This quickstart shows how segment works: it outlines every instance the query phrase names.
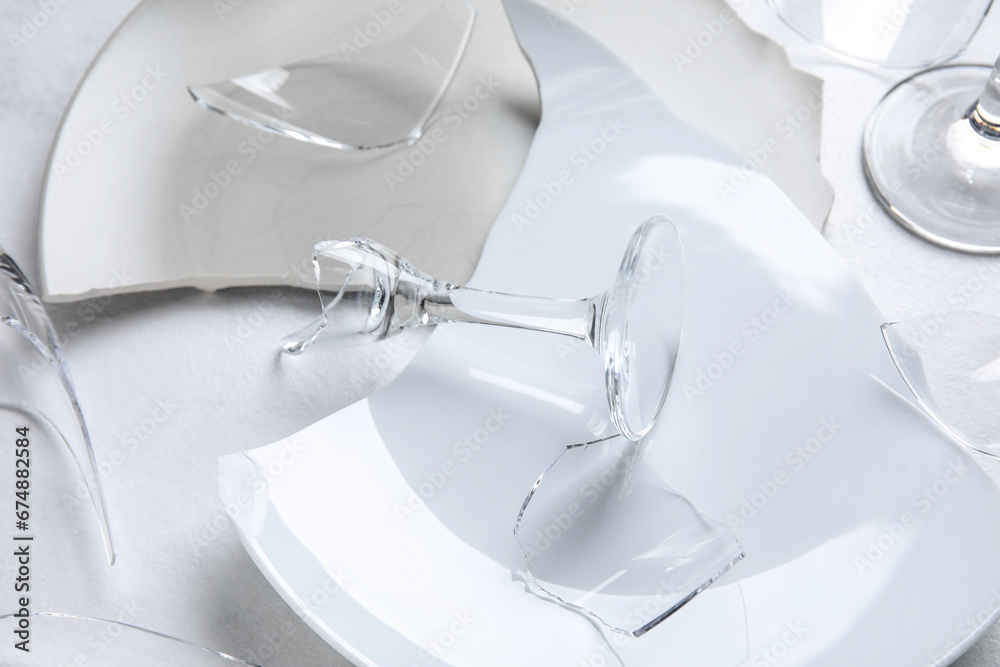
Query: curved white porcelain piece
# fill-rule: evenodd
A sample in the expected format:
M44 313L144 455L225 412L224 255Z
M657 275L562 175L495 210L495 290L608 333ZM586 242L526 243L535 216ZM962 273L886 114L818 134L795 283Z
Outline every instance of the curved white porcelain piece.
M494 2L482 7L463 59L417 144L403 148L345 154L241 124L196 105L186 87L361 48L370 56L365 30L383 40L399 37L428 3L401 2L388 17L385 1L286 0L280 3L149 0L139 3L97 55L68 107L50 153L41 205L40 253L41 289L46 301L71 301L103 294L186 287L210 290L249 285L312 285L308 256L317 239L363 234L388 242L415 261L450 280L466 280L471 273L488 230L518 174L535 128L537 99L533 80L501 18L503 12Z
M478 0L476 23L460 66L416 145L347 155L232 122L193 104L187 85L224 80L365 45L366 30L382 39L400 33L427 2L400 2L401 12L388 21L386 0L285 0L281 3L189 0L143 0L96 55L69 104L52 147L40 205L40 290L45 301L72 301L106 294L186 287L210 290L249 285L312 285L308 256L317 240L365 235L392 247L427 272L458 284L470 278L488 233L519 175L538 122L536 83L512 36L499 0ZM613 27L612 39L637 59L656 64L647 74L686 116L741 149L745 161L719 184L739 200L744 169L773 173L820 226L833 197L817 166L820 90L818 80L790 68L779 47L739 23L721 0L677 0L668 4L589 5L585 8L566 2L550 19L557 25L589 14ZM726 16L725 35L690 66L672 63L671 52L684 52L689 36L719 23ZM795 129L774 121L799 107L811 117ZM378 16L386 26L370 25ZM636 23L647 29L637 36Z
M274 445L219 460L222 495L247 548L271 583L323 637L359 665L443 665L481 667L623 664L633 667L805 664L822 667L950 664L998 616L1000 495L984 471L919 412L888 354L879 330L883 319L854 276L781 192L764 177L750 177L738 202L721 200L715 186L739 157L675 117L641 80L586 35L563 21L553 26L543 10L527 0L506 0L509 16L538 77L545 112L517 187L494 225L471 286L552 297L598 291L610 281L634 227L652 214L674 219L685 247L685 321L672 388L646 452L648 465L703 513L733 527L747 557L708 590L640 639L606 638L587 619L530 595L517 577L523 561L510 532L520 504L539 473L564 446L607 432L603 376L586 351L532 332L457 325L435 331L412 365L384 390Z

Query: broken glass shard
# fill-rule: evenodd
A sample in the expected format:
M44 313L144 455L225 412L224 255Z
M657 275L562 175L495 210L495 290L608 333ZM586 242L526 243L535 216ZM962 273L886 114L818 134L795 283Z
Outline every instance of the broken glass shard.
M844 2L840 0L768 0L773 9L786 24L807 39L835 53L867 63L885 67L924 68L946 61L961 53L986 16L992 0L922 0L912 3L889 0L869 0L862 2Z
M3 360L0 382L0 410L28 417L51 438L61 440L68 448L78 467L96 512L109 564L114 564L115 554L107 508L91 439L56 332L41 303L31 288L26 277L11 257L0 247L0 275L4 288L0 294L0 352Z
M145 667L174 667L181 665L196 667L218 667L237 665L258 666L225 653L206 648L179 638L124 622L58 613L34 613L23 616L8 614L0 616L5 627L4 634L14 639L4 642L0 655L4 657L3 664L9 667L51 667L57 665L141 665ZM26 638L25 652L15 647Z
M526 498L513 532L526 561L525 581L531 593L592 618L611 631L637 638L655 627L711 585L745 556L742 548L730 528L703 515L688 500L671 489L657 473L645 464L640 444L618 436L566 448L541 475Z
M191 86L188 91L199 105L250 125L288 137L327 147L356 150L383 148L418 140L431 116L451 82L468 44L476 12L465 0L411 0L404 3L392 3L330 39L331 51L326 55L206 85Z
M895 365L925 412L956 440L973 449L993 457L1000 457L1000 318L972 311L953 310L939 312L931 316L882 325L882 332Z

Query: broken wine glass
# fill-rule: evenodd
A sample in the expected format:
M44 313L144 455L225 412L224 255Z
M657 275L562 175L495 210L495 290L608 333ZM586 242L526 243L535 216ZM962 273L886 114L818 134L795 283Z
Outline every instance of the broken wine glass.
M564 335L587 343L603 357L609 409L617 431L631 440L638 440L651 430L667 396L681 336L684 290L681 242L673 222L662 216L652 216L635 229L611 290L587 299L554 299L498 293L444 283L418 270L387 247L365 238L318 243L314 251L314 264L322 303L324 290L336 293L316 322L286 339L283 350L292 354L301 353L321 335L343 347L378 341L417 326L444 323L469 323L505 326Z

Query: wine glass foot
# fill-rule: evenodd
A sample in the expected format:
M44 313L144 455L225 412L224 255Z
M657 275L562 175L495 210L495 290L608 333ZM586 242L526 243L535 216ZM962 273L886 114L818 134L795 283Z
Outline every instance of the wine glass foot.
M990 77L991 68L986 66L955 65L931 69L904 80L888 92L869 118L864 135L864 168L871 188L887 212L906 229L940 246L971 253L1000 254L1000 139L978 129L969 116Z
M680 343L684 308L684 268L681 241L674 223L662 216L653 216L645 221L635 232L625 253L613 288L607 293L597 346L605 358L605 370L610 412L618 431L631 440L638 440L651 429L666 399Z

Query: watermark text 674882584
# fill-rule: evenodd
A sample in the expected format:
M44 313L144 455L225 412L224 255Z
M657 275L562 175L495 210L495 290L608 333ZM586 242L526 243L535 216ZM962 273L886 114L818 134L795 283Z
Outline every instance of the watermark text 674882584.
M15 496L13 504L14 516L14 554L17 561L17 572L13 580L14 598L16 605L15 649L30 653L31 628L30 623L31 564L33 536L29 534L31 513L30 499L31 453L29 427L24 426L15 428L14 490Z

